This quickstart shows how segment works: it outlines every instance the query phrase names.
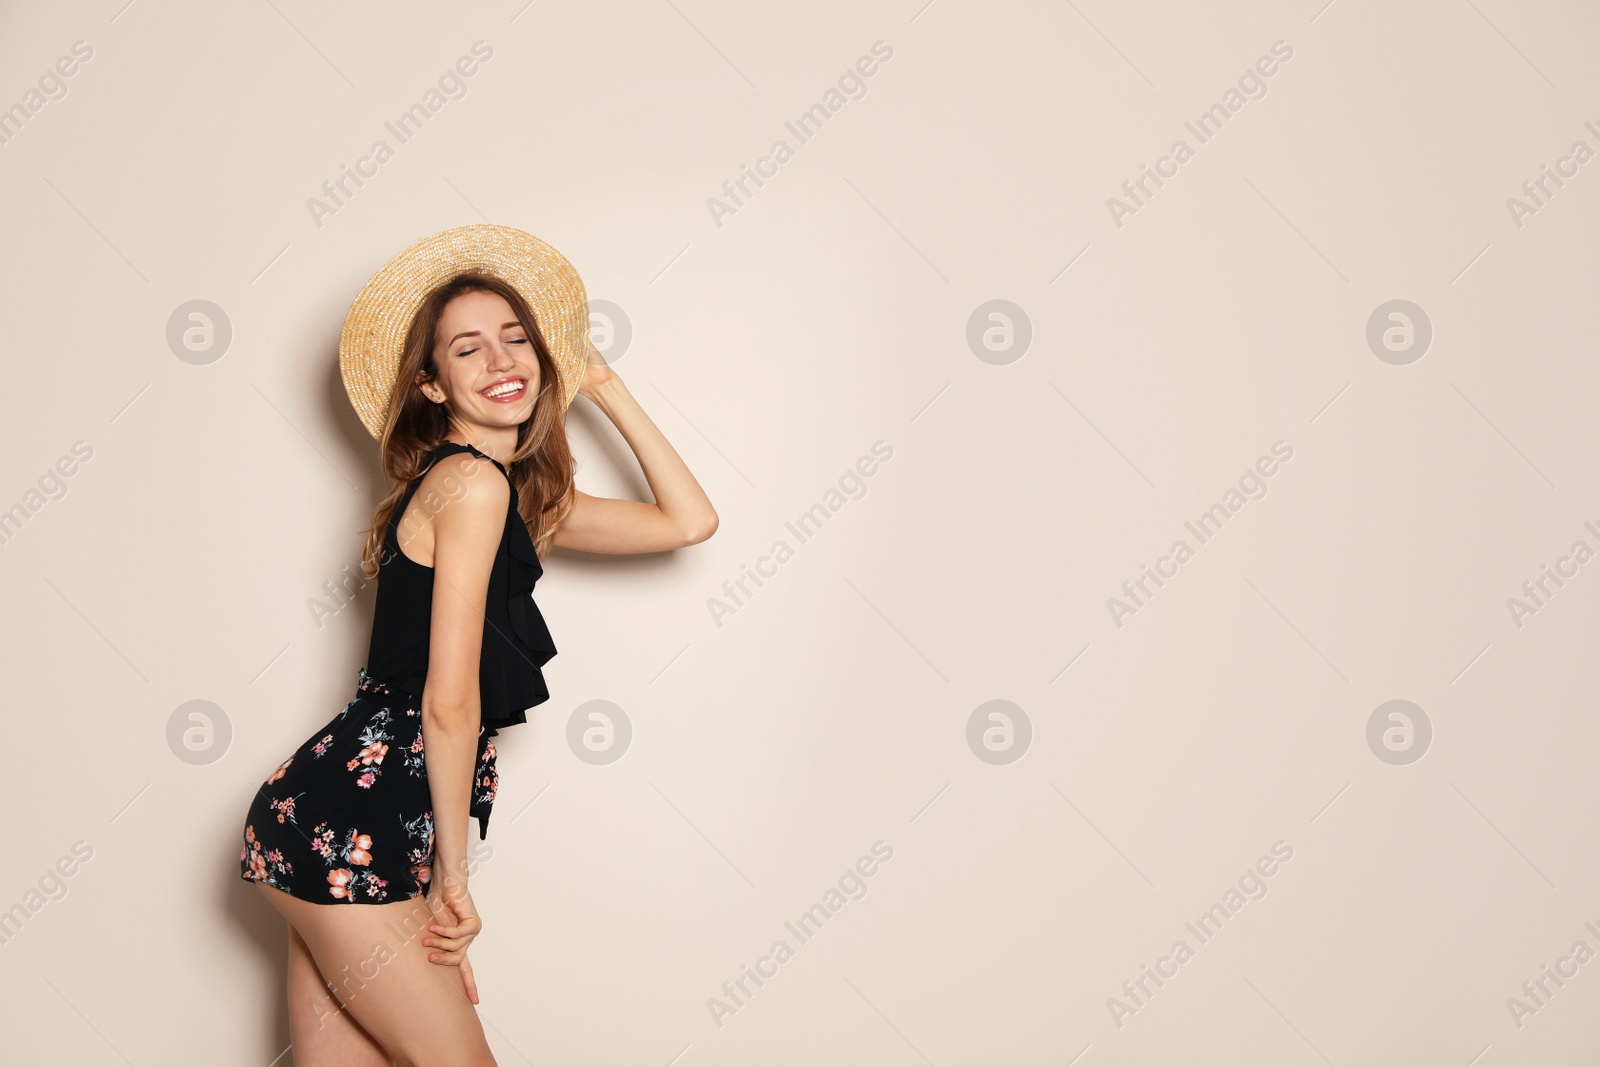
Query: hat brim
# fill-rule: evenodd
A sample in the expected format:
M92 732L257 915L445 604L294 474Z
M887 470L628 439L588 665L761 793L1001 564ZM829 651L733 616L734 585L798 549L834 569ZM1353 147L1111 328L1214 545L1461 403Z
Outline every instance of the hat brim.
M381 438L407 333L419 307L429 292L462 272L477 271L498 277L518 290L530 307L560 375L562 409L570 405L584 374L590 325L587 297L581 278L570 262L551 245L521 230L497 224L472 224L442 231L423 238L396 255L372 276L350 307L340 336L340 369L348 397L364 425L374 438Z

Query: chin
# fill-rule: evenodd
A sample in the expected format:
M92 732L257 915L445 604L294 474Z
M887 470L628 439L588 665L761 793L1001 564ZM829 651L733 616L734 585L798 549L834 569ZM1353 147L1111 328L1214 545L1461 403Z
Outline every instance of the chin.
M534 412L531 404L526 411L499 411L487 413L480 423L487 428L498 429L515 428L528 421Z

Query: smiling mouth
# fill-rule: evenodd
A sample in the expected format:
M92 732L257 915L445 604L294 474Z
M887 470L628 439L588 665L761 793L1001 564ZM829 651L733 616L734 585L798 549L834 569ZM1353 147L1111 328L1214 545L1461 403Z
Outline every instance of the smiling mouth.
M500 403L510 403L519 400L526 394L527 380L522 378L501 380L488 388L480 391L480 395L493 402Z

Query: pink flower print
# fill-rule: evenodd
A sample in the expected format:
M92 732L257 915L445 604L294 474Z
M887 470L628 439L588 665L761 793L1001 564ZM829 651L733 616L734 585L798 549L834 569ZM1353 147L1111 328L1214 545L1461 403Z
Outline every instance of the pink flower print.
M266 781L268 785L284 777L287 769L292 762L293 756L285 760L279 767Z
M375 780L376 774L371 771L366 771L358 777L357 782L358 786L365 788L370 788Z
M336 898L343 899L353 899L352 893L348 887L352 880L352 872L347 869L337 869L327 874L327 880L330 884L330 894Z
M281 824L294 818L295 796L281 799L275 798L270 801L270 808L277 813L277 821Z
M380 764L389 747L387 743L375 741L362 749L358 757L360 762L367 765Z
M326 860L332 859L334 855L332 841L334 834L331 829L327 829L325 824L319 823L313 832L315 836L312 841L312 847Z
M313 746L313 752L316 757L322 756L333 739L331 732Z
M348 856L349 862L355 865L370 865L372 857L370 852L372 841L370 835L359 834L352 830L352 842Z

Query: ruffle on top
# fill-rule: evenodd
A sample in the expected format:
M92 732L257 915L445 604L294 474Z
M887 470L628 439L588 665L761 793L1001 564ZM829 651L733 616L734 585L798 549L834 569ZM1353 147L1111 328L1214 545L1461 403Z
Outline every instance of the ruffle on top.
M505 534L492 572L488 593L484 647L480 671L483 722L491 736L499 728L526 722L526 710L550 699L541 668L558 652L532 592L543 571L530 534L517 509L517 495L513 489L508 509Z
M543 571L529 532L518 511L514 488L508 501L504 528L490 572L486 593L480 663L481 720L487 734L493 735L497 728L525 722L527 709L550 699L541 669L557 651L532 592ZM425 685L430 649L431 609L434 586L434 568L416 563L398 550L398 525L406 507L423 482L419 473L395 510L384 544L388 555L381 564L367 668L388 684L420 698ZM476 448L463 443L446 442L434 449L424 472L440 457L468 451L490 461L510 481L508 469Z

